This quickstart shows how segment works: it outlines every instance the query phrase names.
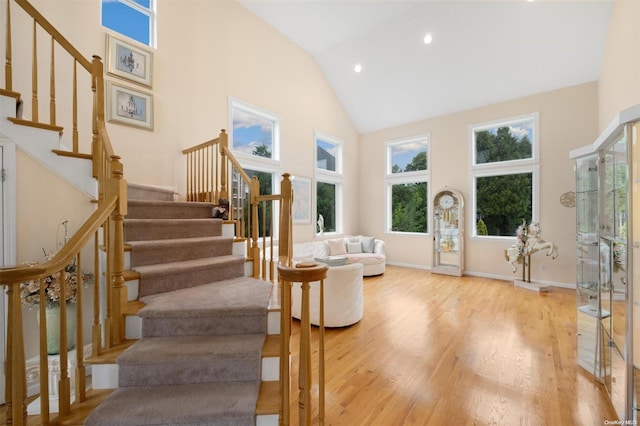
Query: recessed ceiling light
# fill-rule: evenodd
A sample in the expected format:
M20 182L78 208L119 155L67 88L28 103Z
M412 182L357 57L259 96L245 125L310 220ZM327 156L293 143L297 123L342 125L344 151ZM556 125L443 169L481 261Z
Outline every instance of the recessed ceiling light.
M354 68L354 70L356 73L360 73L362 71L362 67L361 64L356 64Z
M424 41L425 44L430 44L433 40L432 34L431 33L427 33L424 37L423 41Z

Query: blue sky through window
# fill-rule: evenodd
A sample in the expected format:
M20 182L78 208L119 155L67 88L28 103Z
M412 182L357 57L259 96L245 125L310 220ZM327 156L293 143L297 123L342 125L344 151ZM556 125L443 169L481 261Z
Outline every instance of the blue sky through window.
M243 111L233 110L233 150L253 155L254 149L259 146L264 145L269 150L272 159L273 153L273 122L267 119Z
M421 152L427 152L427 146L426 142L408 142L391 146L390 150L391 158L391 166L395 165L399 166L399 172L404 171L407 165L411 163L415 156Z
M150 45L150 16L135 9L128 5L117 0L102 0L102 25L110 29L126 36L148 46ZM137 3L146 8L150 8L150 0L133 0Z

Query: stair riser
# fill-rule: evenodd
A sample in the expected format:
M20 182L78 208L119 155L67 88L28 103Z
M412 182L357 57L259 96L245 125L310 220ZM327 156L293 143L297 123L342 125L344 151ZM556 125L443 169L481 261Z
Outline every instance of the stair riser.
M213 218L213 206L205 204L203 205L196 203L185 203L173 204L166 206L159 206L155 205L150 208L146 204L139 205L130 203L128 207L127 218L130 219L172 219L177 218L184 219L209 218Z
M142 326L142 337L182 336L209 335L236 334L253 334L264 333L266 325L266 316L262 315L246 316L248 315L238 316L229 315L227 316L203 317L187 318L144 318Z
M177 262L201 258L230 255L233 253L233 240L221 237L217 239L194 243L190 243L187 241L174 244L157 244L141 247L134 245L131 251L131 266L134 267L153 264Z
M146 274L141 274L139 289L139 296L141 297L180 289L193 287L204 284L235 278L242 275L245 261L241 258L237 258L232 261L208 265L204 267L179 270L174 270L162 273Z
M92 389L114 389L118 387L119 366L116 364L97 364L92 366ZM279 380L279 358L275 357L262 357L261 374L261 381L275 381Z
M277 426L280 424L279 421L279 416L276 414L272 414L270 415L260 415L256 416L256 426Z
M127 194L129 201L134 200L141 201L139 200L160 201L174 201L177 194L177 188L155 187L144 185L140 185L128 183Z
M183 362L177 363L168 362L159 364L143 365L119 365L119 387L142 386L155 386L167 384L211 383L216 382L241 381L260 381L260 375L251 372L259 372L260 360L255 358L253 359L241 359L229 360L211 359L210 361L202 360L187 363Z
M182 238L190 238L210 236L222 236L222 221L214 219L206 219L182 221L156 220L149 220L141 221L125 219L124 224L124 235L125 241L141 241L160 240Z
M127 316L125 322L126 320L126 336L125 334L126 339L138 339L142 338L142 319L138 316ZM279 334L280 326L280 312L269 312L267 316L267 334Z

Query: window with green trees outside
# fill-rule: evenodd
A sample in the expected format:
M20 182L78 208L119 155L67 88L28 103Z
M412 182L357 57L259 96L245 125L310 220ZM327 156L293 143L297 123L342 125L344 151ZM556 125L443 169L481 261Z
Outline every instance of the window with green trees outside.
M429 136L418 136L387 143L387 175L389 223L388 228L390 232L428 233L429 177L428 153L429 141Z
M536 143L537 115L531 115L517 120L473 127L474 189L475 225L475 236L514 236L517 228L524 220L528 223L534 219L537 179L537 148Z

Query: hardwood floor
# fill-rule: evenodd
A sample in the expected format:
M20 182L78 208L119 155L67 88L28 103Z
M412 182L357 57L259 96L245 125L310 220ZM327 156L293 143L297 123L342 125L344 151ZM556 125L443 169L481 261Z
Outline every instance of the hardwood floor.
M415 269L388 266L384 276L364 278L365 313L362 321L350 327L326 330L326 425L362 426L427 425L495 425L500 426L523 425L602 425L616 417L607 400L603 386L577 365L575 290L552 288L545 294L514 287L512 282L472 277L454 278ZM293 368L291 417L293 425L297 425L297 355L292 357ZM86 415L106 394L97 394L92 397L74 419L56 424L81 424ZM317 413L317 344L314 348L314 424L318 424ZM299 323L294 320L293 353L297 353ZM39 424L38 419L30 417L29 425ZM0 424L5 419L0 408Z
M383 276L364 279L365 312L362 321L350 327L326 330L326 425L601 425L617 418L607 400L603 386L577 365L575 290L552 288L546 294L514 287L512 282L465 276L461 278L432 274L427 271L389 266ZM317 395L317 346L314 346L314 388ZM296 390L291 408L293 424L297 424ZM317 422L317 398L314 402L314 417ZM296 376L298 359L294 355L293 364ZM299 329L297 320L294 324L295 340ZM297 376L291 386L297 386Z

